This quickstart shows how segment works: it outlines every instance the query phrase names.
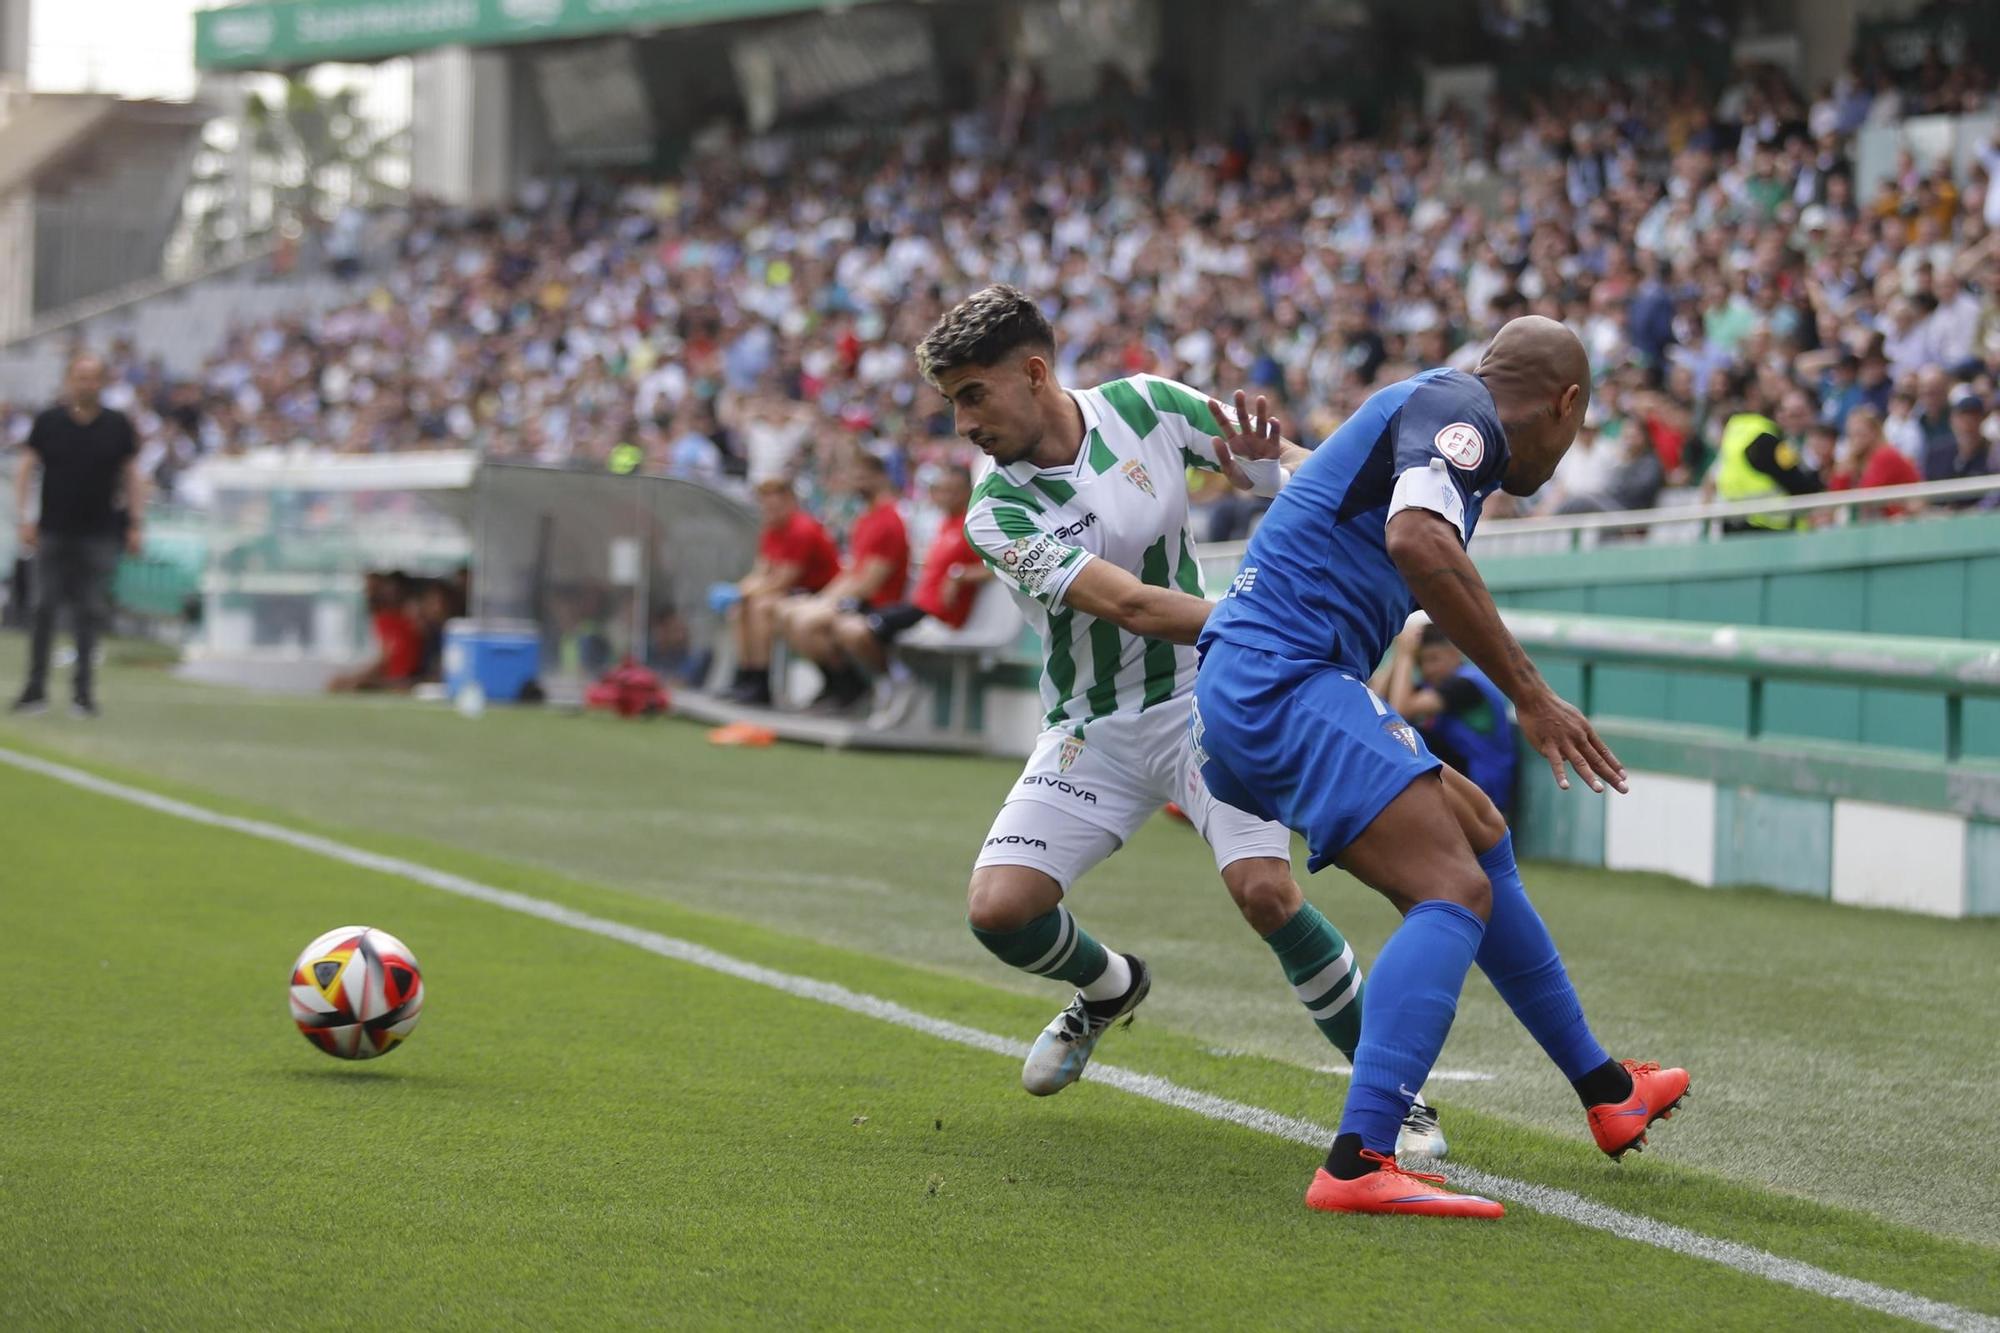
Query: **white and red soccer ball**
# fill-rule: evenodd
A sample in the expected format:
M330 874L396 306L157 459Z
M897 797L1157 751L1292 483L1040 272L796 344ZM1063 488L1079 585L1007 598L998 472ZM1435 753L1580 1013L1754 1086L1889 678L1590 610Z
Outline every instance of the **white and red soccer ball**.
M312 941L299 956L292 971L289 993L291 1014L301 1033L320 1050L342 1059L371 1059L393 1049L409 1035L421 1016L424 988L420 969L411 951L398 939L381 930L361 925L331 930Z

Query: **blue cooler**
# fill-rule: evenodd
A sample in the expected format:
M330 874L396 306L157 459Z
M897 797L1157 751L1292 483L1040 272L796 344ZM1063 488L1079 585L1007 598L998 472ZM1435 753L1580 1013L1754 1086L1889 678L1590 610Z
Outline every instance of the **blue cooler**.
M466 685L476 681L486 700L496 702L518 701L525 687L538 678L540 665L540 633L534 622L523 620L488 620L454 619L445 626L443 662L446 693L454 699Z

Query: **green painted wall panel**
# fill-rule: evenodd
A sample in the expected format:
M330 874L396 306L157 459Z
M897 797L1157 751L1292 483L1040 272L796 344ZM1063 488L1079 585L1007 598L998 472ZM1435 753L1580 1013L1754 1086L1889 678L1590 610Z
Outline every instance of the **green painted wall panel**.
M1937 562L1914 565L1887 565L1864 571L1867 598L1866 629L1879 633L1963 637L1967 570L1965 561Z
M1967 637L2000 640L2000 553L1967 560L1961 589L1964 600L1965 633Z
M1765 623L1771 626L1833 630L1865 630L1865 570L1819 570L1815 571L1775 572L1768 577L1765 596Z
M1866 743L1900 747L1942 755L1946 734L1946 706L1942 698L1892 690L1864 690L1861 705L1862 741Z
M1524 755L1513 827L1520 856L1594 866L1603 865L1605 836L1604 807L1607 797L1597 796L1575 782L1567 793L1557 787L1546 764L1538 756Z
M1670 618L1721 623L1762 624L1765 581L1761 576L1709 580L1692 580L1671 584ZM1691 673L1675 673L1670 677L1668 715L1669 719L1735 729L1748 727L1748 690L1746 682L1722 676Z
M1819 898L1830 898L1833 806L1829 799L1762 791L1747 787L1717 786L1715 882L1719 885L1760 885Z
M1965 561L1875 567L1863 572L1866 611L1864 627L1870 632L1958 637L1964 636ZM1862 701L1861 738L1864 742L1940 750L1945 737L1945 710L1941 700L1893 690L1867 691Z
M1990 759L2000 758L2000 700L1972 700L1966 702L1963 721L1963 737L1966 755Z
M1965 633L1968 638L2000 641L2000 554L1967 561L1964 585L1965 607ZM1966 702L1964 718L1965 754L2000 759L2000 700L1974 700Z
M1721 622L1763 623L1763 602L1766 580L1761 576L1685 581L1672 584L1671 618Z
M1588 590L1583 587L1569 588L1541 588L1524 590L1519 593L1506 597L1501 604L1533 609L1585 612L1589 610L1588 602L1589 598Z
M1603 667L1596 674L1593 710L1599 714L1668 720L1671 672L1655 669L1627 667ZM1664 583L1621 585L1601 585L1591 588L1588 610L1593 614L1666 619L1672 615L1672 585Z
M1866 615L1862 572L1841 570L1771 574L1765 591L1766 624L1785 627L1836 630L1863 630ZM1859 741L1861 726L1861 690L1853 688L1773 681L1765 690L1765 728L1769 733L1839 741Z
M1538 589L1511 596L1495 597L1499 605L1541 610L1586 611L1587 592L1580 589ZM1577 701L1581 694L1581 666L1573 662L1550 660L1538 664L1550 686L1566 700Z
M1551 659L1537 664L1550 687L1561 697L1568 701L1579 704L1582 697L1582 666L1575 662Z
M1967 901L1966 912L1968 916L2000 916L2000 824L1970 820L1967 825Z

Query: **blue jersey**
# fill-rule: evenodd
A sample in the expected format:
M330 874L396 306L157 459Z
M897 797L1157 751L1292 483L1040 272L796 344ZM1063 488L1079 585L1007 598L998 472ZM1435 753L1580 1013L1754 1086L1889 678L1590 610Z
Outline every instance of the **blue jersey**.
M1481 788L1503 814L1512 810L1519 753L1507 699L1482 671L1470 663L1462 663L1454 674L1443 680L1422 682L1441 696L1445 709L1418 729L1433 752Z
M1416 605L1386 549L1386 525L1392 514L1411 507L1430 509L1454 524L1463 542L1471 538L1484 498L1498 487L1509 454L1491 394L1475 375L1438 368L1377 391L1300 466L1255 533L1231 588L1211 614L1199 640L1204 655L1215 642L1239 644L1297 660L1330 662L1364 677L1374 669Z

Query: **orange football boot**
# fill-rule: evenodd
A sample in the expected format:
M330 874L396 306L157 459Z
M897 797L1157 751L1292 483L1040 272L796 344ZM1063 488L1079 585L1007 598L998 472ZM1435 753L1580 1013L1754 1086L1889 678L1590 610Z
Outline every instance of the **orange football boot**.
M1328 1212L1498 1219L1505 1215L1503 1205L1483 1197L1440 1190L1446 1178L1442 1175L1410 1171L1400 1167L1393 1157L1363 1149L1360 1157L1380 1164L1378 1171L1350 1180L1338 1180L1322 1167L1318 1170L1304 1200L1309 1208Z
M1643 1063L1628 1059L1620 1062L1632 1077L1633 1091L1623 1102L1599 1104L1588 1108L1589 1125L1598 1147L1616 1161L1627 1151L1642 1151L1648 1127L1654 1122L1670 1118L1690 1090L1690 1075L1682 1068L1663 1069L1656 1061Z

